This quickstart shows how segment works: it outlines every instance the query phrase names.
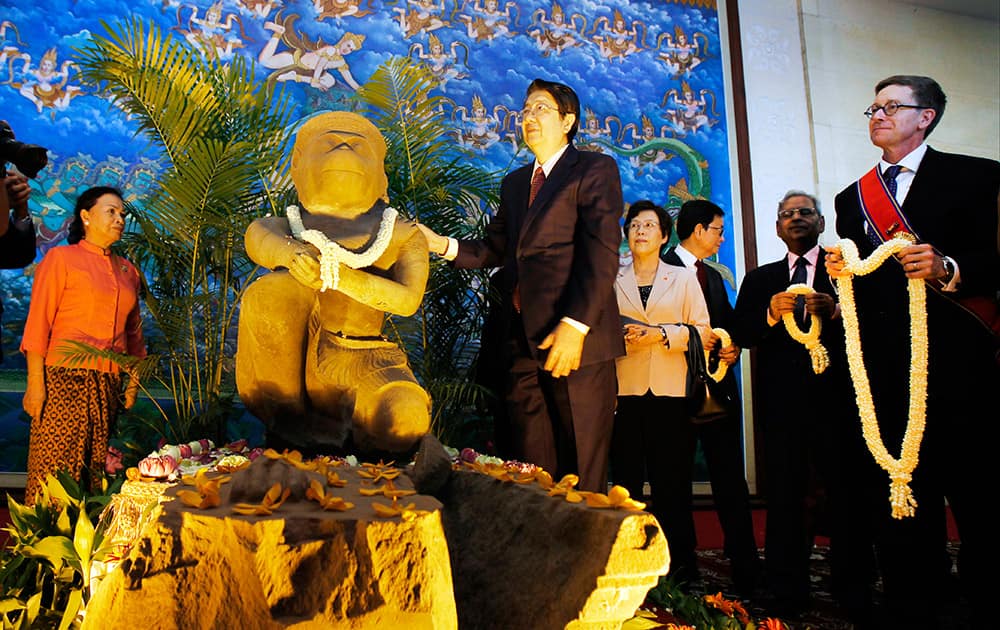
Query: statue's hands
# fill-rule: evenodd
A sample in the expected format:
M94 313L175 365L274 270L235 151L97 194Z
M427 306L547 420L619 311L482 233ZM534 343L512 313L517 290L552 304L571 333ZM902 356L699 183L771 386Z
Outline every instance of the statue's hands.
M300 251L295 254L288 267L289 272L292 277L305 286L319 291L323 285L320 272L320 265L317 257L307 251Z
M445 252L448 246L448 238L440 235L421 223L417 223L416 225L427 241L429 251L434 254L441 255Z
M556 327L542 342L539 346L540 350L549 350L544 366L545 370L550 372L554 378L558 378L569 375L572 371L578 369L580 365L585 335L577 329L565 322L560 322Z

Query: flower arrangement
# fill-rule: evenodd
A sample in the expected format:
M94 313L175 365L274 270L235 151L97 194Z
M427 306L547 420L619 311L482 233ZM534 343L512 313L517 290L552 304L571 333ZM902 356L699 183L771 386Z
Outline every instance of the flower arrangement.
M657 628L665 628L669 630L789 630L788 626L775 617L755 622L741 602L724 597L722 593L700 595L687 592L678 584L664 576L656 587L649 592L646 602L653 605L642 607L633 619L623 624L623 630L635 630ZM662 613L658 614L657 608L662 609Z

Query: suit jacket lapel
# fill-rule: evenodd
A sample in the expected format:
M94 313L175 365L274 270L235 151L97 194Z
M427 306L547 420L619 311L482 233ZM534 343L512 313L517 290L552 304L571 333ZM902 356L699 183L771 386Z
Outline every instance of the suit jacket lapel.
M528 207L521 227L519 239L523 238L524 234L530 233L532 224L548 207L553 195L564 186L579 158L578 152L571 144L554 166L552 170L546 178L533 203ZM529 174L525 186L521 187L524 191L523 203L526 204L530 189L530 183L531 175ZM529 173L532 167L528 166Z
M636 312L643 313L644 309L638 289L633 266L630 264L620 268L618 276L618 281L626 300Z
M654 277L651 292L647 302L646 312L647 314L653 310L656 305L666 294L675 281L675 277L671 275L666 267L666 263L660 261L656 274Z
M675 250L675 247L671 247L662 257L663 261L669 264L682 267L686 267Z

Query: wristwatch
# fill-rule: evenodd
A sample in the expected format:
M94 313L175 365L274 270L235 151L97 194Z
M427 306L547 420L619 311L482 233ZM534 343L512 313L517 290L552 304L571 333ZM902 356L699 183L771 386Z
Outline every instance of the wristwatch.
M949 284L953 278L955 273L955 268L954 264L950 258L946 257L942 257L943 264L945 272L945 276L939 279L943 285Z

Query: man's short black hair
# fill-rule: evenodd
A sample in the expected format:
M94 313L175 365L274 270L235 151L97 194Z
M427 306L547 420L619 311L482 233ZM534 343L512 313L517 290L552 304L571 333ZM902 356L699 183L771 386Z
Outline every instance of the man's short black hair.
M695 199L686 202L682 205L676 220L676 232L679 240L684 241L694 232L695 226L700 224L707 229L717 216L726 216L721 207L707 200L701 199Z
M574 122L567 134L568 141L572 144L580 123L580 104L578 96L573 89L566 85L537 78L528 86L525 98L538 91L543 91L551 95L556 102L560 115L574 114Z
M928 137L942 118L946 104L946 97L940 85L933 79L929 77L916 75L893 75L882 80L875 86L875 95L887 86L899 85L911 88L917 105L935 110L935 116L933 120L925 131L924 138Z

